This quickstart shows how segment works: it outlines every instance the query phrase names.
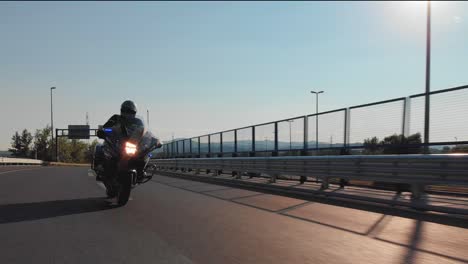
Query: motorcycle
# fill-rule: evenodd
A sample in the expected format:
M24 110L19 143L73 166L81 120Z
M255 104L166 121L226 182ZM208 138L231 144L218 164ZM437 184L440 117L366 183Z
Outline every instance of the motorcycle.
M96 174L96 179L101 180L106 188L107 198L117 198L117 204L122 207L127 203L130 197L131 190L138 185L148 182L153 176L151 169L151 174L147 173L153 166L148 166L152 151L163 146L161 143L151 132L146 130L144 123L141 118L137 117L126 118L125 122L119 123L111 127L102 128L101 132L97 134L99 138L104 139L105 144L98 144L94 151L92 167Z

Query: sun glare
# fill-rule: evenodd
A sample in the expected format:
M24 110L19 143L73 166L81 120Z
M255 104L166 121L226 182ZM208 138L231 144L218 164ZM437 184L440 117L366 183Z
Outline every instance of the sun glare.
M403 4L407 12L412 13L420 13L422 9L423 10L426 10L427 6L429 1L404 1ZM431 2L431 8L433 4Z

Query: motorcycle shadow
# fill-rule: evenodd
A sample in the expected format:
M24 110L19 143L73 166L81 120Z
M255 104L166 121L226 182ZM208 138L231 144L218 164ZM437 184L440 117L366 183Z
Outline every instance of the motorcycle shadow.
M0 205L0 224L12 223L26 221L36 220L61 216L85 213L107 210L117 208L114 206L110 206L105 197L96 197L92 198L48 201L28 203L8 204Z

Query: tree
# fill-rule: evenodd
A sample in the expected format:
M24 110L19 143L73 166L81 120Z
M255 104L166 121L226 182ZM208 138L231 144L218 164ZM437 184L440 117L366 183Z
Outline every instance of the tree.
M94 151L94 146L99 142L95 139L90 145L82 141L73 139L73 141L63 137L58 138L58 151L59 161L69 163L84 163L91 162L92 158L92 155Z
M30 132L27 131L27 129L24 129L21 134L21 135L16 131L12 138L11 146L13 147L8 150L12 152L13 156L19 157L23 157L25 158L29 156L30 152L30 146L33 138Z
M75 140L71 140L70 146L70 150L71 162L76 163L80 163L85 162L86 158L86 151L88 147L88 145L87 144L81 141L74 139Z
M12 156L18 156L18 153L21 148L21 138L18 132L16 131L14 135L13 134L12 138L11 147L13 148L9 148L8 151L12 153Z
M380 154L418 154L422 152L421 139L421 133L417 133L406 137L403 135L394 134L390 136L385 137L380 143L377 137L364 140L364 154L373 154L371 155Z
M50 126L47 126L43 129L37 129L34 136L34 148L36 152L37 150L37 158L41 160L51 160L52 158L52 153L53 151L50 136L51 130Z
M21 154L25 157L28 157L30 153L30 146L32 142L33 138L30 132L29 132L25 129L24 129L21 136L21 141L23 145L23 150L22 148L23 153Z
M51 137L51 126L47 126L43 129L35 129L34 137L25 128L22 133L16 132L12 137L11 148L8 150L16 157L30 157L34 158L36 157L41 160L50 161L55 155L55 142L52 142ZM76 163L82 163L91 162L92 160L94 149L98 141L94 140L91 145L79 140L70 140L64 137L61 137L57 139L58 141L58 152L59 160L63 162Z
M58 160L62 162L72 162L71 151L71 147L70 140L67 140L69 139L63 137L59 137L57 140L58 144Z
M98 141L99 140L95 139L88 145L86 153L85 158L87 162L92 162L94 152L95 148L95 147L98 143Z
M457 145L449 151L452 153L468 153L468 146L466 145Z
M442 150L441 149L441 153L446 154L450 153L451 152L451 148L448 146L444 146Z
M372 154L370 155L380 154L381 152L379 144L380 144L379 141L377 137L372 137L372 138L364 140L364 154Z
M421 146L422 142L422 138L420 133L416 133L411 135L406 138L405 144L407 144L406 149L407 153L403 153L406 154L418 154L423 153L423 147Z

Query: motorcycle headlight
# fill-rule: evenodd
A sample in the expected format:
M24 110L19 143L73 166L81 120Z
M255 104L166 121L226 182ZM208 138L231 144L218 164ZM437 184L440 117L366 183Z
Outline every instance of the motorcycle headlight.
M137 150L137 146L136 145L129 142L126 142L125 147L125 151L127 155L131 156L135 154Z

